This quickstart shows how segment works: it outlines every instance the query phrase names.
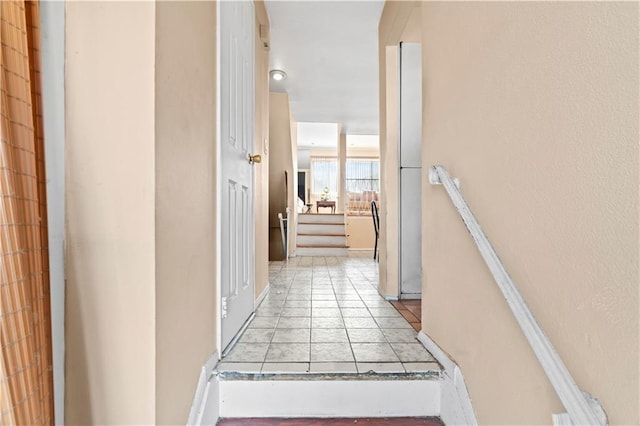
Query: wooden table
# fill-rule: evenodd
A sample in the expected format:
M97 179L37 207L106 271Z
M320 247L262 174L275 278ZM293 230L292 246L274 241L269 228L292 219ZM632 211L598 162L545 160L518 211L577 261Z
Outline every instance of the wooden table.
M336 206L336 202L334 201L322 201L320 200L316 202L316 210L318 214L319 212L319 208L323 207L330 208L332 213L335 213Z

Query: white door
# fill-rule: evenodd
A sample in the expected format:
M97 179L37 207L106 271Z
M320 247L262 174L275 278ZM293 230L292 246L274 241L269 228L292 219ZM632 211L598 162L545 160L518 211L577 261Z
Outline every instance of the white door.
M402 43L400 49L400 230L400 297L405 298L421 298L422 279L421 262L422 258L421 243L422 171L422 98L421 45L413 43Z
M254 310L254 244L253 167L248 160L254 137L254 21L253 1L224 1L218 3L219 52L220 134L221 181L218 187L221 192L221 283L222 350L226 347Z

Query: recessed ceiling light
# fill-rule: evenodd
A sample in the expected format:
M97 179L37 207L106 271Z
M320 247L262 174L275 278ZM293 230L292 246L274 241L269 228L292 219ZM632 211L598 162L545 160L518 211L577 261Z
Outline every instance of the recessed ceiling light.
M270 72L270 76L273 80L277 81L281 81L286 79L287 77L286 73L284 71L280 70L271 70Z

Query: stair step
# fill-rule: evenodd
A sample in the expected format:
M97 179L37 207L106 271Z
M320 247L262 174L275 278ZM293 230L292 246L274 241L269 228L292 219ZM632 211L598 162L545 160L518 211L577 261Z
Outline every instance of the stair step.
M297 247L346 247L347 240L345 234L339 235L320 235L316 234L306 235L302 235L298 234L297 239Z
M366 375L360 378L331 375L320 375L314 378L309 375L273 375L269 377L259 377L264 375L250 375L218 373L216 380L220 399L219 418L288 418L313 417L317 418L338 417L346 418L373 417L417 417L438 416L440 412L440 402L441 384L439 374L431 374L376 377Z
M305 223L316 224L320 223L333 224L344 224L345 222L344 214L298 214L298 224Z
M350 246L337 244L338 245L322 244L298 244L297 247L300 248L350 248L348 247Z
M313 247L297 246L296 251L296 255L303 257L310 256L339 257L344 257L348 256L348 247L345 246L341 247L334 246L328 247Z
M338 236L342 237L343 236L347 236L343 233L302 233L298 232L298 237L303 236Z
M381 418L279 418L225 418L220 420L217 424L219 426L315 426L352 426L356 425L377 426L395 425L412 426L443 426L444 424L439 417L383 417Z
M343 224L314 223L298 223L297 230L298 234L313 234L320 235L335 234L346 235L346 226Z

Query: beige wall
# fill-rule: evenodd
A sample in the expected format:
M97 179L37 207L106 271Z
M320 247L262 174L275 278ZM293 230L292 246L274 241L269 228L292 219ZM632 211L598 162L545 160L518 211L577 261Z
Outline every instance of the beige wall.
M347 244L350 249L373 249L375 244L375 232L373 228L373 221L371 215L362 217L352 216L347 216Z
M156 424L184 424L188 416L201 367L216 350L216 265L212 260L216 258L215 240L216 192L215 182L216 130L215 125L216 105L216 3L196 2L158 2L156 8L156 149L155 153L156 187Z
M344 133L340 133L341 125L338 125L339 132L338 137L338 192L336 210L337 213L341 213L345 212L347 200L346 199L346 171L347 149L347 135Z
M269 236L269 159L268 150L264 148L268 145L269 131L269 51L263 44L269 42L268 26L269 24L266 9L263 2L255 2L256 14L256 38L255 42L256 54L256 100L256 112L255 143L254 152L262 156L262 162L254 167L255 220L255 296L259 297L268 284Z
M216 349L216 266L215 262L216 66L216 5L212 2L88 2L66 3L66 121L67 125L66 180L67 226L66 411L68 424L182 424L187 420L200 369ZM265 180L269 170L267 160L256 177L256 293L265 288L268 278ZM256 47L258 81L256 151L268 133L267 54L260 39ZM257 19L268 24L263 3L256 3ZM262 34L268 34L268 27L262 27Z
M471 3L423 2L424 126L423 160L426 165L443 164L460 180L464 194L535 315L580 386L601 400L612 424L638 424L638 150L638 3L530 3L494 2ZM426 332L460 364L481 424L548 424L561 407L442 187L425 186L423 196L423 268L424 272L423 325Z
M294 170L292 148L292 129L288 95L284 93L270 93L269 128L269 150L270 154L269 173L269 260L282 260L284 256L282 246L278 213L284 214L288 204L295 210L294 196L297 191L293 186ZM288 186L289 194L285 193L285 170L288 175Z
M155 284L154 74L155 30L155 4L151 2L128 3L112 2L66 2L66 221L66 405L66 424L155 424L156 321Z
M380 154L380 150L377 148L365 148L347 147L346 153L347 157L354 157L377 158Z

